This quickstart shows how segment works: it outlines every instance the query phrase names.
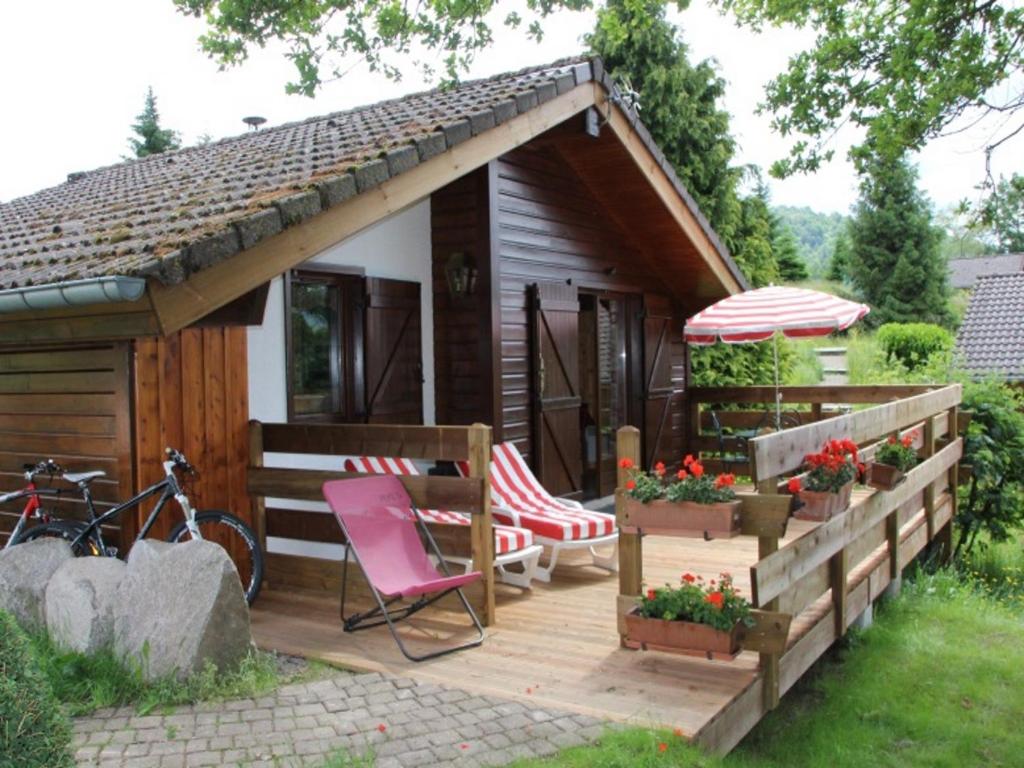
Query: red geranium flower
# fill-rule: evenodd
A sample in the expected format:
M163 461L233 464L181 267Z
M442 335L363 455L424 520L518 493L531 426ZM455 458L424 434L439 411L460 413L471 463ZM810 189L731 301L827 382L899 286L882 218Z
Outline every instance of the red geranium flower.
M915 437L911 434L907 434L902 438L902 443L904 447L909 448L912 446Z
M704 468L700 462L695 461L690 464L690 471L694 477L699 478L704 474Z
M687 479L689 475L685 470L681 469L677 472L677 478L682 481Z
M620 459L619 466L624 469L631 469L634 467L634 463L631 458L627 458Z
M687 454L683 461L683 467L689 467L693 462L694 464L694 460L693 455Z
M381 723L377 726L377 730L383 734L386 730L386 725L383 723Z
M696 577L689 573L684 573L681 579L687 583L693 583L696 581Z
M665 471L665 464L659 461L655 465L654 470L659 476L664 475Z
M659 752L663 753L668 749L668 745L664 742L660 742L658 746L658 748Z
M895 444L896 442L896 437L892 435L890 435L887 441L889 445L890 444Z
M722 608L724 601L724 596L722 592L718 591L714 591L707 594L705 598L706 602L712 605L716 608Z
M636 487L636 483L634 480L630 479L625 484L626 489L629 490L634 490Z
M802 489L802 485L799 477L793 477L788 481L787 485L787 489L790 494L795 494L799 493Z
M654 600L656 597L656 593L654 589L648 589L647 592L647 599L650 600Z

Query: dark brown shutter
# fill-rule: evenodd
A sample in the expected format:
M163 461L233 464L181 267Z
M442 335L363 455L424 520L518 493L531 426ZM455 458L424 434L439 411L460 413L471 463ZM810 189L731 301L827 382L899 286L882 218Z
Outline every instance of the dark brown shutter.
M365 418L368 423L421 424L423 420L421 324L420 319L420 283L368 277L365 282L364 333Z
M645 294L644 299L643 332L644 366L644 416L643 435L645 464L649 467L658 461L670 462L679 459L670 455L672 447L671 404L673 394L671 329L672 325L672 309L670 301L664 296Z
M534 470L547 490L555 494L575 493L581 489L582 475L580 421L581 400L579 382L578 322L579 304L576 287L563 283L539 283L531 286L532 325L533 423Z

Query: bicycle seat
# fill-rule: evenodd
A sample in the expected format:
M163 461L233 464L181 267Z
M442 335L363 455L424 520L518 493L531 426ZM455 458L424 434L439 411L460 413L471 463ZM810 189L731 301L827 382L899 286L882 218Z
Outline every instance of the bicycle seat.
M95 470L96 471L91 471L76 473L63 473L63 479L71 483L78 484L86 484L99 477L103 477L106 475L105 471Z

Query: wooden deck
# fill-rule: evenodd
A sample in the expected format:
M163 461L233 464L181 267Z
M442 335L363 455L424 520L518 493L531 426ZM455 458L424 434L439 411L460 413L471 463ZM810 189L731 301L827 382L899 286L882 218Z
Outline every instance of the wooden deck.
M338 619L338 598L319 592L266 590L252 612L254 637L262 648L316 658L354 670L375 671L459 687L474 692L505 697L640 725L680 728L686 736L694 736L754 682L758 654L744 653L733 663L621 649L616 624L617 576L580 563L587 562L581 554L559 566L553 584L536 583L530 592L500 585L497 596L497 619L482 647L418 664L405 661L384 627L345 635ZM724 571L732 573L738 586L749 595L749 567L757 561L757 539L746 537L708 542L698 540L650 536L644 539L644 561L652 586L677 580L685 570L712 579ZM440 610L425 611L406 635L422 649L450 635L453 626L465 626L465 618ZM793 520L786 540L803 535L813 524Z

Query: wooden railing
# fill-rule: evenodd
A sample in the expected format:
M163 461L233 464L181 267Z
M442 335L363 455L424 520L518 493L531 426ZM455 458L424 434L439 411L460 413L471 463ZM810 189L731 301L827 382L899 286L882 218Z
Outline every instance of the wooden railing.
M414 504L423 509L442 509L470 513L471 526L431 525L431 532L445 554L472 558L475 569L483 573L481 589L471 589L468 594L485 626L494 622L494 541L490 501L489 474L492 430L487 425L450 426L349 425L262 423L254 420L250 424L250 461L246 486L254 502L254 520L265 552L267 536L312 544L343 544L344 540L334 516L317 507L323 504L322 486L325 481L364 476L343 471L344 456L389 456L415 460L469 462L470 477L420 475L399 477ZM339 589L342 563L318 557L267 553L267 580L270 586L288 586L326 590ZM354 563L345 565L356 586L363 580Z
M759 674L754 683L727 707L732 716L715 718L697 736L698 741L728 751L809 668L886 589L898 589L902 571L933 539L940 557L948 555L962 445L958 430L961 389L959 384L940 388L853 388L849 387L789 388L792 403L798 395L807 402L857 402L876 397L882 404L751 439L749 446L749 463L757 494L743 494L741 534L758 537L758 559L750 570L753 606L764 614L790 618L789 637L781 647L755 642L744 643L746 649L759 651ZM894 490L857 493L848 511L787 541L785 520L791 499L786 492L787 478L800 475L805 455L820 450L826 440L848 438L858 443L862 457L869 460L879 444L891 435L913 434L921 461ZM624 613L634 606L643 580L641 531L620 532L620 633L625 641ZM772 388L699 390L696 402L762 402ZM636 459L640 449L637 431L627 427L619 432L619 456ZM622 521L624 473L620 473L617 497ZM896 391L903 397L888 402Z
M775 388L770 386L744 387L696 387L687 391L686 428L687 452L702 455L708 468L713 471L728 471L747 476L751 474L749 465L745 460L749 438L754 434L763 434L775 431ZM835 386L780 386L783 430L833 417L836 406L855 406L884 403L915 396L936 389L933 385L839 385ZM723 450L734 458L723 464L720 454ZM714 427L715 418L724 433L721 437Z

